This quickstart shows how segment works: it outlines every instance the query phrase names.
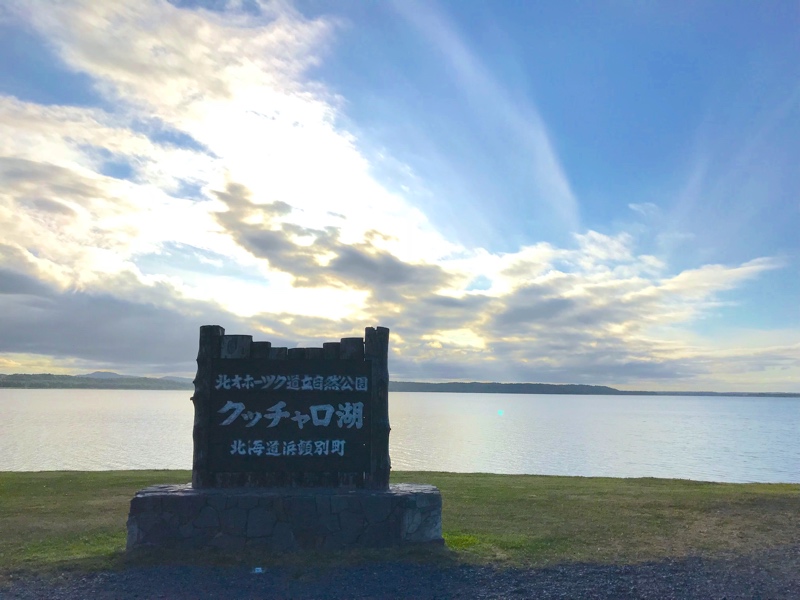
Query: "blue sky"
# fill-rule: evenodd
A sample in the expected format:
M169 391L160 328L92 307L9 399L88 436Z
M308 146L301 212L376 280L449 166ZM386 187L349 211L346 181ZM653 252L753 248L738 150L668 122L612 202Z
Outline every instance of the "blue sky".
M636 389L800 390L800 251L796 234L800 217L800 9L795 2L375 2L169 2L152 0L108 4L71 0L40 12L32 2L9 2L0 9L0 216L5 234L0 242L0 372L74 372L103 367L138 374L189 373L199 324L212 323L289 346L319 344L379 323L393 329L391 371L394 379L582 382Z

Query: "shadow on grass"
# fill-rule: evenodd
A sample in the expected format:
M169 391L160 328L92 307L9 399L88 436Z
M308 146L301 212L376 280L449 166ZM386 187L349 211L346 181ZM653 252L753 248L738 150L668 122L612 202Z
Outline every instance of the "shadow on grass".
M462 564L458 554L445 546L435 545L405 546L380 549L351 549L334 552L308 551L287 552L275 554L265 550L249 549L234 551L211 548L191 550L185 549L141 548L129 553L121 551L81 558L72 558L61 561L52 561L44 566L40 563L28 565L23 563L11 570L0 569L0 582L9 578L34 576L51 577L66 573L80 574L94 572L156 567L195 566L214 568L255 569L281 568L288 571L292 576L297 577L337 568L390 563L415 563L447 567Z

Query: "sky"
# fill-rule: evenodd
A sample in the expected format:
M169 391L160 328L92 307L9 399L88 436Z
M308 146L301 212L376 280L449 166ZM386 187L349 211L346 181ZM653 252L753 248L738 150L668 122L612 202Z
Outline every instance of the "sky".
M0 11L0 373L79 373L98 370L153 376L194 374L199 327L208 323L287 347L317 346L379 325L391 328L389 367L393 380L591 383L631 390L800 391L800 5L795 1L736 2L633 0L534 2L451 0L322 1L56 0L46 2L6 0Z

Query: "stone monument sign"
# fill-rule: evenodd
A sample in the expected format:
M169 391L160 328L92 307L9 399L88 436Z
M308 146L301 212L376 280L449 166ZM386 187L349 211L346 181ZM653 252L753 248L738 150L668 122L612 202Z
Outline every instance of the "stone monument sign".
M441 495L435 486L416 484L389 484L388 349L389 329L366 327L364 338L346 338L314 348L273 347L269 342L253 341L250 335L226 335L222 326L201 326L194 397L193 463L191 484L152 486L138 492L132 500L128 523L128 549L163 546L244 548L254 546L277 550L332 549L355 546L375 547L411 543L441 543Z
M387 359L389 330L381 327L365 329L365 338L345 338L338 342L325 343L321 348L275 348L268 342L253 342L251 336L225 335L222 327L206 326L201 328L195 396L193 487L199 488L254 486L347 487L387 488L389 472L388 372Z

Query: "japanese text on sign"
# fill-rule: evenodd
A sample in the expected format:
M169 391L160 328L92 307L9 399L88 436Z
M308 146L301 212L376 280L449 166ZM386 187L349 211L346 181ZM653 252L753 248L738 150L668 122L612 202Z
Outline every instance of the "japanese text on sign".
M218 374L215 384L215 390L249 389L266 390L319 391L345 391L368 392L368 380L367 376L321 375L298 374L282 375L269 375L253 376L249 374L239 375Z
M346 440L302 440L294 441L260 440L244 440L238 439L231 442L230 455L252 455L269 457L286 456L324 456L337 454L344 457Z
M295 409L293 417L289 411L284 410L286 402L281 401L272 406L264 413L257 411L247 411L244 402L233 402L229 400L217 412L223 414L227 414L227 418L220 422L220 426L230 426L238 417L247 422L246 428L253 427L263 419L267 422L267 428L276 427L282 419L288 419L295 422L301 431L310 421L312 426L319 427L326 427L330 425L335 414L336 418L336 425L340 428L350 428L362 429L364 402L346 402L338 405L338 410L331 404L314 405L309 407L309 415Z

